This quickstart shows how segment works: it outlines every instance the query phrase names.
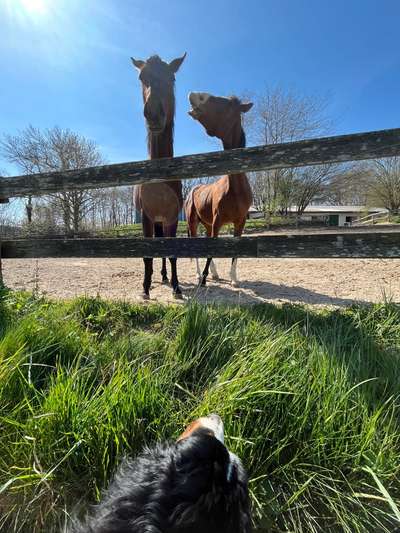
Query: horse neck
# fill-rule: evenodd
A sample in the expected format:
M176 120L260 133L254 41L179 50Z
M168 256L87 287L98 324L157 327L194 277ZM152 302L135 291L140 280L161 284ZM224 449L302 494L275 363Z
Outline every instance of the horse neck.
M173 141L174 123L172 119L167 125L161 135L152 135L149 131L148 140L148 152L151 159L155 159L169 157L173 157ZM181 207L183 202L181 181L179 180L166 182L167 184L176 194ZM152 184L151 186L155 188L160 186L160 184Z
M222 135L220 138L222 142L224 150L238 148L242 148L246 146L246 136L241 124L240 118L233 127L227 133Z
M167 125L162 133L158 135L154 135L149 132L148 139L148 151L150 159L154 159L173 156L173 130L174 126L173 121L167 124Z
M246 145L246 137L240 121L237 124L228 135L221 138L223 145L224 150L238 148L244 148ZM245 173L240 173L236 174L230 174L226 176L229 182L229 186L232 188L241 188L243 185L248 186L248 182L247 177Z

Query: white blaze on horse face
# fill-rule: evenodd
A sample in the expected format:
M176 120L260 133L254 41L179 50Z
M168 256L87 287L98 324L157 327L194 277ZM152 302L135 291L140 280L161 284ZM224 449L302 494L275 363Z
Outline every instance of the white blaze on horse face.
M232 284L233 286L237 286L238 285L237 272L237 258L234 258L231 265L230 275Z
M191 92L190 92L188 96L189 101L193 108L192 111L195 113L196 110L201 108L207 101L210 97L211 96L209 93Z

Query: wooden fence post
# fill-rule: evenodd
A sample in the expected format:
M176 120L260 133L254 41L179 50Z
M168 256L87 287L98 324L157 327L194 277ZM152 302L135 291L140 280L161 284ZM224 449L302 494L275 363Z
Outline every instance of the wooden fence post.
M0 239L0 289L4 287L3 275L2 266L2 245L1 236Z
M3 288L4 286L3 276L2 267L2 240L0 235L0 288ZM9 202L9 198L1 197L0 198L0 204L8 204Z

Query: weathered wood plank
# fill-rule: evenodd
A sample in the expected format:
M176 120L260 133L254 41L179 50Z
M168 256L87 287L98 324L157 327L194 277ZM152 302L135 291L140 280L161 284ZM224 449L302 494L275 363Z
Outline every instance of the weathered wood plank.
M115 164L76 170L0 178L0 198L4 198L45 194L68 190L101 188L113 186L132 185L144 183L196 178L204 176L217 176L222 174L311 165L386 157L400 155L400 128L374 132L307 140L290 143L244 148L172 158Z
M365 233L333 233L298 235L287 235L283 237L279 236L275 239L264 237L259 240L257 252L259 257L332 258L400 258L400 232Z
M4 287L3 275L2 258L1 251L2 253L2 242L0 238L0 289Z
M53 257L57 258L76 257L157 257L169 256L182 257L235 257L271 258L275 257L312 258L400 258L400 232L355 233L335 233L258 236L254 237L209 239L205 238L147 239L130 238L114 239L50 239L6 240L2 242L1 254L2 258L38 258Z

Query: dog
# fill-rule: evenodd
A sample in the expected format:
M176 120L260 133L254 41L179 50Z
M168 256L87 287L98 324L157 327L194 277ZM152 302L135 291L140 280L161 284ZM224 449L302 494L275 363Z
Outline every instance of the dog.
M224 428L222 420L218 415L212 414L196 420L190 424L176 442L168 444L159 444L146 450L134 460L124 460L102 500L93 510L82 523L73 524L69 533L250 533L252 529L247 477L245 470L239 458L228 450L224 443Z

